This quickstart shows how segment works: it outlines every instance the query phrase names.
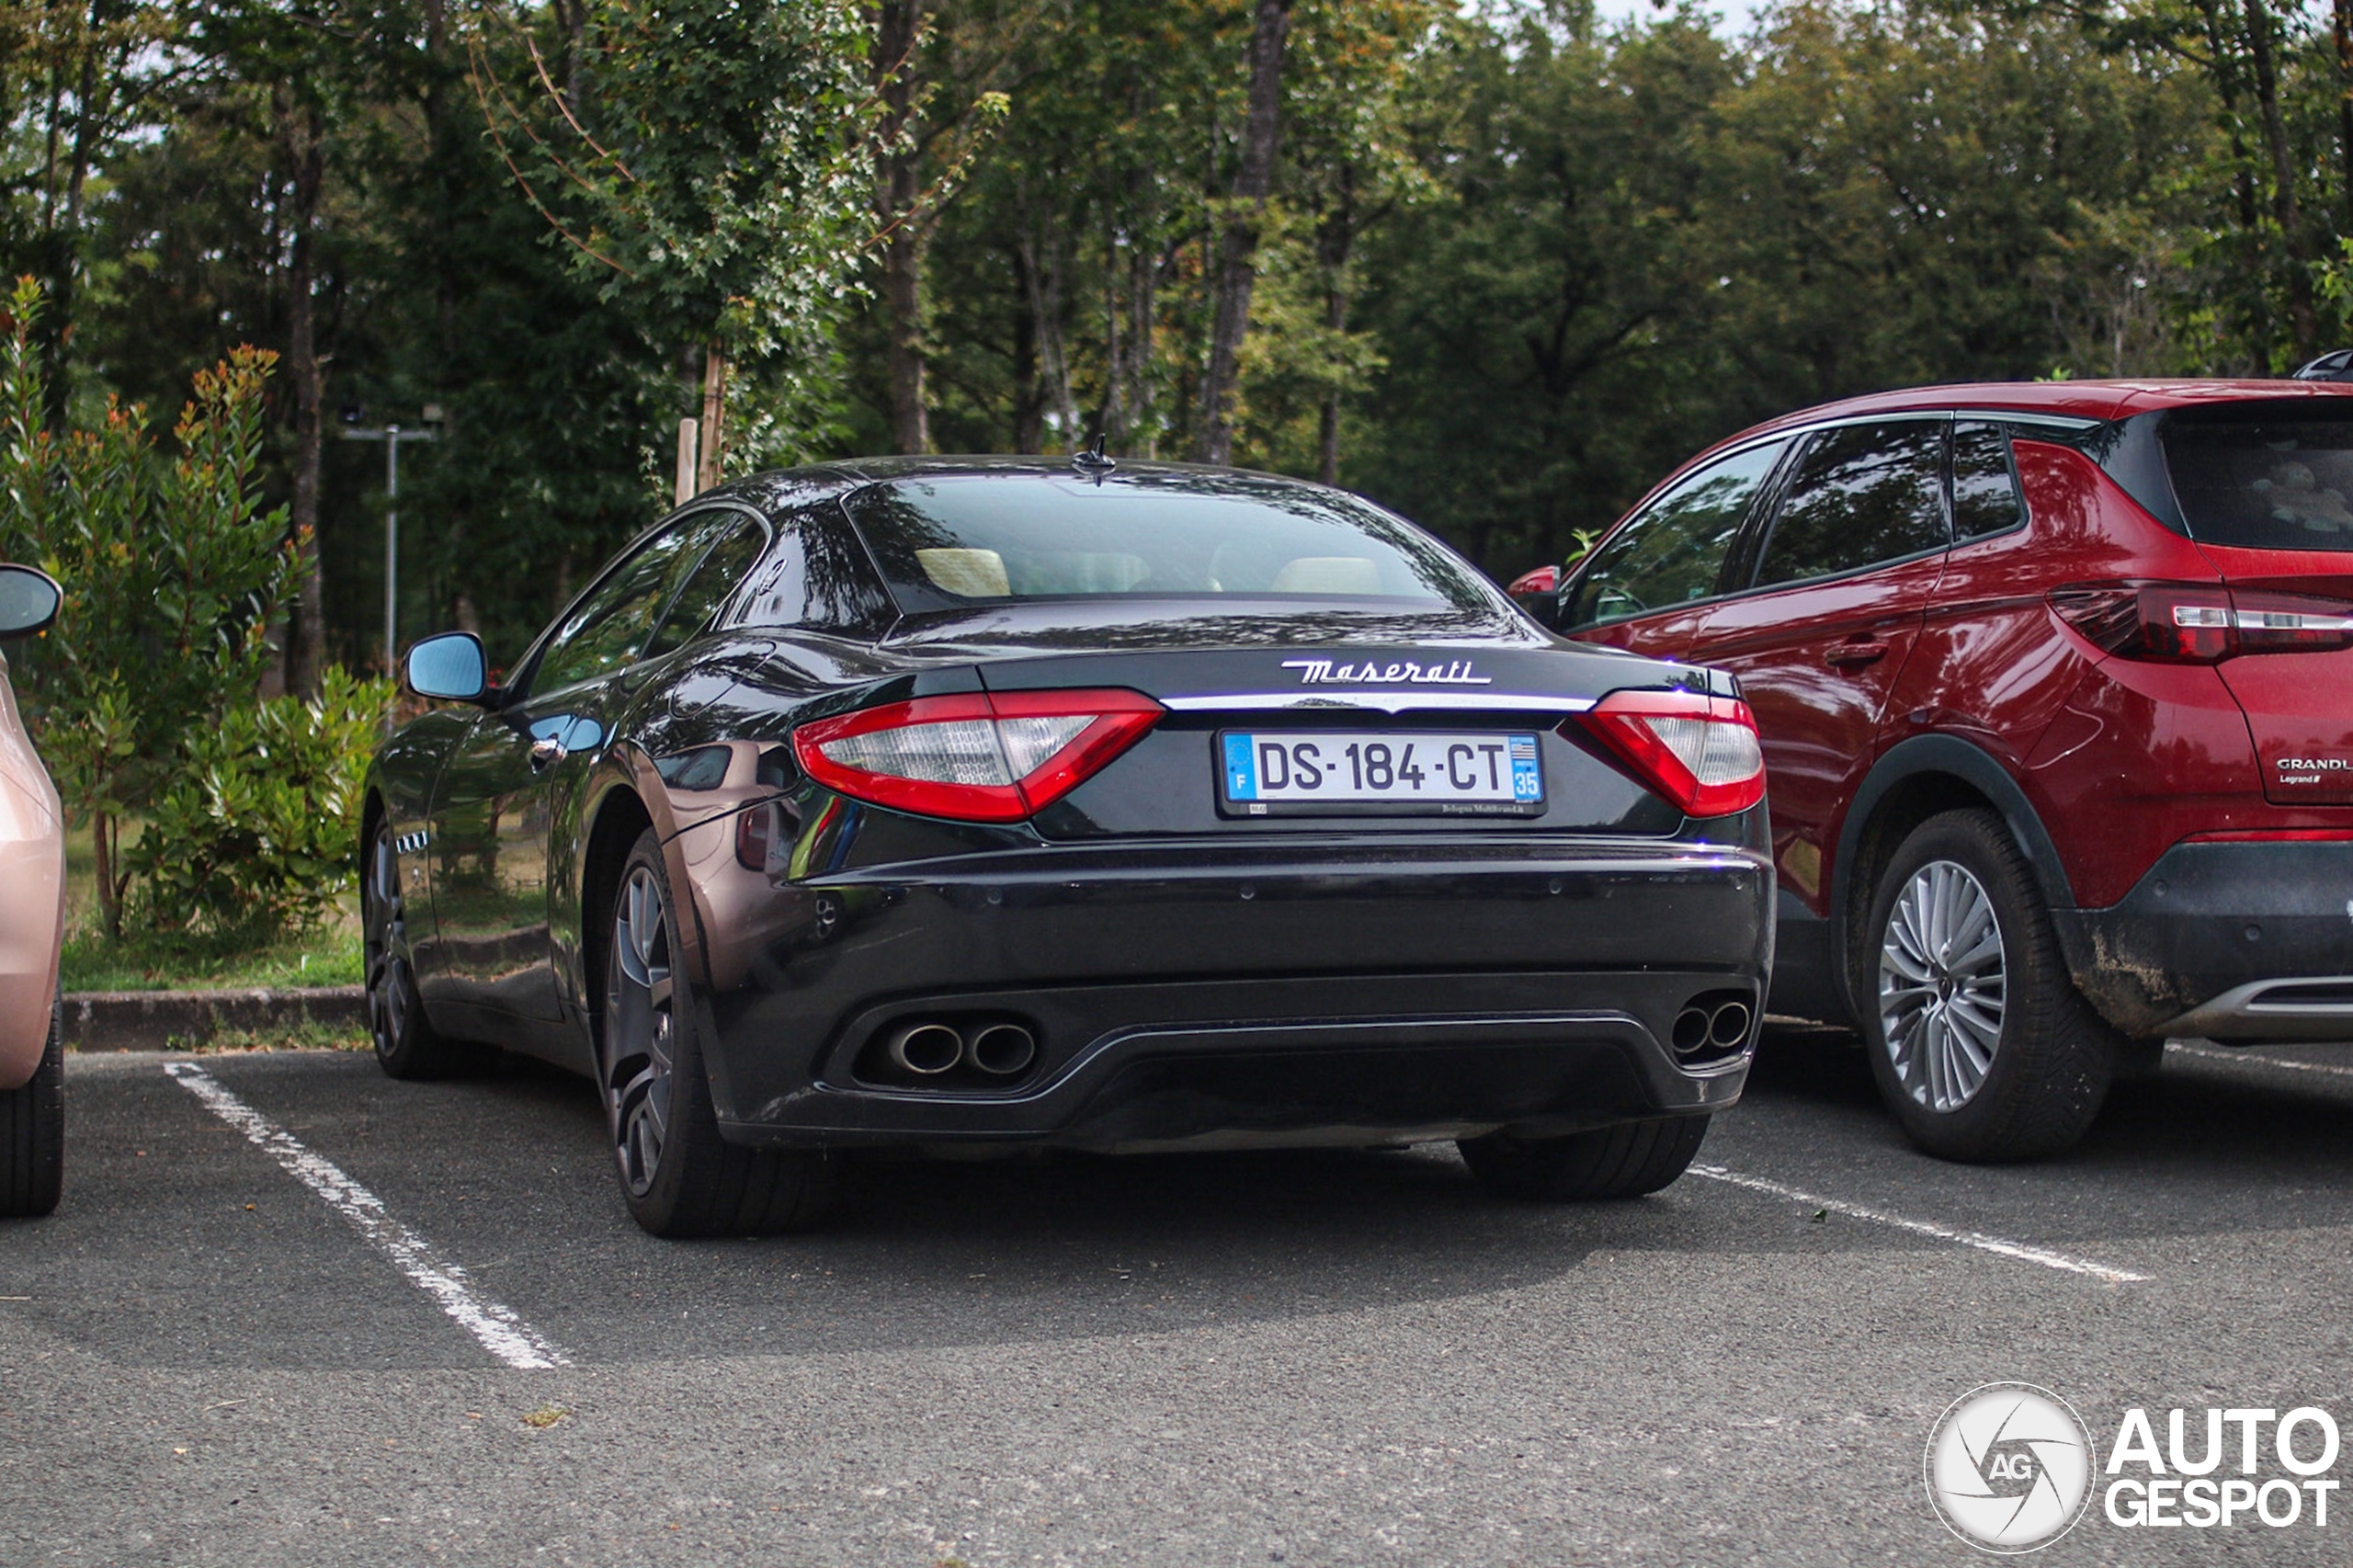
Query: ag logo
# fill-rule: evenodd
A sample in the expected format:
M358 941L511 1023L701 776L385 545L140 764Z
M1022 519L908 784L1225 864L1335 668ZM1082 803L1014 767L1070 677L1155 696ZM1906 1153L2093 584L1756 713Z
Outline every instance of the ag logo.
M2089 1499L2093 1458L2088 1433L2071 1407L2048 1391L2025 1383L2003 1382L1972 1389L1946 1411L1932 1431L1926 1456L1926 1482L1931 1502L1943 1522L1965 1541L1992 1552L2015 1553L2038 1550L2067 1532L2081 1517Z

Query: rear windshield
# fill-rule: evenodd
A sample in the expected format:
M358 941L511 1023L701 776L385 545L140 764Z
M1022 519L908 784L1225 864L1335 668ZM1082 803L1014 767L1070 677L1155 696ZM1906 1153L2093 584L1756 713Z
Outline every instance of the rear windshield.
M1459 557L1415 527L1350 495L1255 476L1165 471L1113 475L1100 485L1086 478L1022 473L930 476L880 483L853 496L848 509L903 612L910 614L1020 600L1137 597L1316 601L1335 608L1446 605L1465 608L1490 608L1494 597Z
M2227 546L2309 551L2353 551L2353 419L2316 412L2308 400L2273 413L2246 406L2174 415L2164 424L2162 439L2172 484L2191 538Z

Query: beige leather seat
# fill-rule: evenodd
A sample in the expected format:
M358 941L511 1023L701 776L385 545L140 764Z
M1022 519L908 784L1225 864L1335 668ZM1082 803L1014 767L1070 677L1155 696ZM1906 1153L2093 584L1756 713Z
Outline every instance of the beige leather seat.
M931 548L915 551L918 562L933 585L947 592L968 597L1000 598L1012 597L1003 556L994 550L972 548Z
M1376 595L1381 592L1377 564L1369 558L1347 556L1298 557L1285 563L1276 574L1272 585L1274 592L1345 595Z

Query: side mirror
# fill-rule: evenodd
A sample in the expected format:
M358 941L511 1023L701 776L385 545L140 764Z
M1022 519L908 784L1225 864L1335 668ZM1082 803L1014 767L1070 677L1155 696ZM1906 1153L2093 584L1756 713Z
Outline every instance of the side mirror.
M404 673L407 685L416 695L436 699L479 702L486 693L487 663L480 640L471 632L450 632L426 638L413 645L406 655Z
M53 623L62 607L63 596L60 585L44 573L34 568L13 564L0 564L0 638L24 637L42 631Z
M1562 630L1563 595L1556 589L1520 596L1518 601L1525 611L1545 628L1557 632Z

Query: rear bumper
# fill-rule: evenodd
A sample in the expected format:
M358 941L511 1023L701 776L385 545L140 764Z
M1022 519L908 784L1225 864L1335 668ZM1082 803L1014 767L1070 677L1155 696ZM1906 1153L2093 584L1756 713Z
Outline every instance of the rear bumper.
M2353 1040L2353 973L2249 983L2233 989L2166 1022L2158 1031L2169 1038L2201 1038L2242 1043Z
M1179 851L1108 858L1053 850L904 869L903 877L779 890L811 902L810 920L766 945L735 988L711 993L700 1009L723 1131L736 1142L777 1144L1021 1142L1113 1150L1385 1141L1471 1134L1506 1125L1539 1133L1721 1108L1738 1098L1755 1031L1733 1050L1680 1058L1668 1043L1677 1014L1697 994L1760 998L1770 959L1770 870L1756 851L1686 844L1529 846L1465 858L1460 845L1318 858L1195 859ZM1016 1019L1038 1037L1036 1068L1003 1089L879 1082L876 1043L911 1022Z
M861 1083L856 1066L858 1029L806 1086L722 1126L733 1141L766 1143L1038 1142L1108 1151L1377 1142L1475 1135L1505 1125L1538 1136L1659 1116L1713 1112L1737 1101L1756 1030L1732 1053L1687 1065L1639 1015L1661 1005L1633 999L1729 989L1722 975L1393 976L1380 984L1329 979L1194 987L1123 988L1052 995L950 997L886 1010L885 1018L952 1011L960 1001L1044 1021L1049 1040L1096 1033L1017 1092L926 1091ZM1426 1001L1476 999L1489 1006L1551 997L1572 1005L1520 1011L1388 1014L1368 1009L1417 994ZM1337 1010L1305 1016L1251 1017L1251 1005L1320 1001ZM1625 1001L1631 1006L1574 1006L1578 1000Z
M2125 898L2108 909L2052 912L2077 985L2109 1022L2139 1037L2200 1037L2241 1041L2353 1039L2353 843L2184 843L2167 851Z

